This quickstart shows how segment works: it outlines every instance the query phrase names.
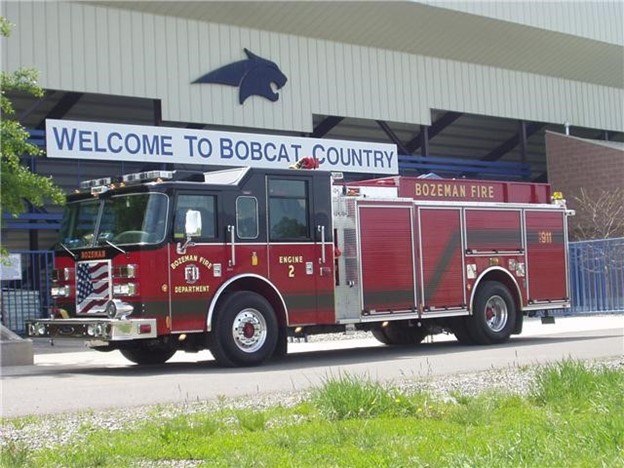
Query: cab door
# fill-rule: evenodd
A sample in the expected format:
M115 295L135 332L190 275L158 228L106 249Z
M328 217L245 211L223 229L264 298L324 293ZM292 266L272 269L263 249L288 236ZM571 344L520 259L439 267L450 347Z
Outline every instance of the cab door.
M220 277L220 265L224 264L225 254L218 220L219 204L220 200L218 194L201 191L180 191L175 195L173 214L172 242L169 247L169 318L170 328L173 333L204 331L206 327L206 314L210 300L217 288ZM185 249L180 249L186 241L185 226L186 214L188 210L198 211L201 217L201 234Z
M282 176L267 176L267 227L269 278L282 294L288 310L290 325L302 324L329 323L334 322L333 305L333 256L332 227L330 223L330 201L329 180L312 176L303 176L298 172L296 177Z

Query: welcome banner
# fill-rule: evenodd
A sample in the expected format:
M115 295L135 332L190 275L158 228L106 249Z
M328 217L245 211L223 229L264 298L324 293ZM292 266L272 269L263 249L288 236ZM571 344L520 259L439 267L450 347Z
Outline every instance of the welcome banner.
M48 157L92 160L213 165L222 166L249 166L265 168L286 168L305 156L312 156L320 162L320 169L355 173L398 174L398 161L396 145L376 143L252 134L191 129L59 120L47 119L46 124L46 145Z

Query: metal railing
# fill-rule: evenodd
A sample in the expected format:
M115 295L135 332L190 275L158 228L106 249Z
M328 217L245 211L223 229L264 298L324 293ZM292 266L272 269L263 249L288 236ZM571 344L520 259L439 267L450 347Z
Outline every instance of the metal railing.
M612 239L572 242L569 249L570 269L570 282L572 297L572 308L568 313L575 314L624 312L624 238L614 238Z
M54 251L13 251L11 256L18 261L12 265L3 267L3 277L1 281L0 302L0 310L2 323L17 334L25 334L25 324L26 320L47 316L47 311L51 304L50 291L52 272L54 265ZM12 279L3 279L7 277Z

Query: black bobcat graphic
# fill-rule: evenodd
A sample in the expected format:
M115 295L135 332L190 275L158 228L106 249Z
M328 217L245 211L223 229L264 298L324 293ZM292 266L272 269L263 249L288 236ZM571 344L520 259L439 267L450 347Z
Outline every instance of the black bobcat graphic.
M253 95L261 96L273 102L279 100L279 94L273 91L272 84L279 90L286 84L287 78L281 71L276 63L260 57L254 54L245 48L244 51L248 58L240 61L229 64L206 74L194 81L193 83L216 83L239 87L239 101L242 105L247 98Z

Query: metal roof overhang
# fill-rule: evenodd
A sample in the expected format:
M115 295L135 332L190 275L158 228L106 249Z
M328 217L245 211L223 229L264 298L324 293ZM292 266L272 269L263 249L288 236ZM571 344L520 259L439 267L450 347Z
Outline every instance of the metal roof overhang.
M584 37L463 12L429 4L407 1L374 1L340 2L296 1L285 2L259 1L200 2L196 1L82 1L95 5L248 28L340 42L509 69L612 87L624 87L624 63L623 44L612 44ZM539 8L538 1L530 8Z

